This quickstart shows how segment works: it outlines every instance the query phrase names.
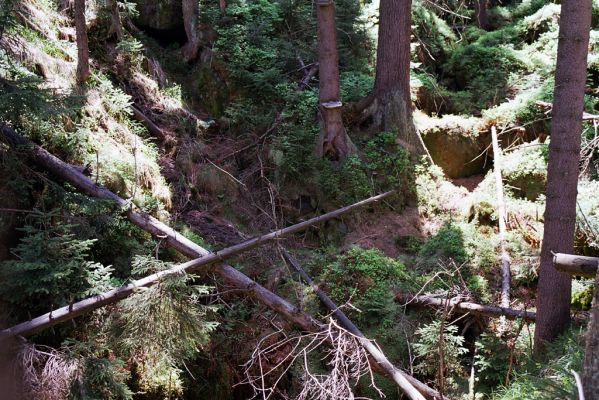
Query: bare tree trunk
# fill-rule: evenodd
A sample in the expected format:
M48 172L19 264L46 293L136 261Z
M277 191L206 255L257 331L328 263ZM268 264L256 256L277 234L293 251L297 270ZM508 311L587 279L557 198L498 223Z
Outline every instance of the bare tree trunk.
M373 128L378 131L398 131L397 142L414 154L421 155L428 154L425 146L413 123L411 98L410 93L410 50L411 28L411 10L412 0L380 0L377 58L375 84L369 105L363 114L373 117Z
M498 205L498 216L499 234L501 254L502 274L501 307L506 308L510 306L510 258L507 252L505 239L506 231L506 222L507 216L504 197L503 184L501 170L501 151L499 147L499 143L495 126L492 126L492 142L494 158L494 168L496 184L496 189Z
M595 289L591 312L590 321L587 327L585 357L583 367L583 388L585 396L585 400L599 400L599 271L595 280Z
M482 29L487 30L489 26L487 11L487 4L488 0L474 0L475 14L477 26Z
M109 36L115 35L118 41L122 40L123 36L123 30L119 12L117 0L108 0L108 6L111 17L111 24L109 28L109 33L108 31Z
M554 94L554 103L548 165L548 175L544 231L541 255L541 263L537 302L537 319L534 348L536 354L540 354L546 342L553 340L567 328L570 322L571 277L556 270L553 266L553 253L573 253L576 210L577 184L578 180L581 126L583 111L583 101L586 79L586 63L589 39L592 0L562 0Z
M88 39L85 16L85 0L75 0L74 5L74 15L78 56L76 76L78 84L82 84L86 82L90 75Z
M190 61L196 58L200 47L198 26L199 22L199 0L182 0L182 10L184 26L187 38L187 43L184 45L182 50L183 56L186 61Z
M340 98L338 55L336 41L335 4L333 0L316 0L317 28L319 58L319 96L321 124L321 132L318 143L317 154L321 157L326 157L333 160L339 160L344 159L356 150L347 134L342 122L342 105Z

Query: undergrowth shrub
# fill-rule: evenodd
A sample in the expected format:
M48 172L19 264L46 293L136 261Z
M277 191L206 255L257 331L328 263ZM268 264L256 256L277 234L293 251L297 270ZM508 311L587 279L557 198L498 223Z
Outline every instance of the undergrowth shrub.
M438 383L455 390L457 387L456 379L459 379L461 371L460 357L468 352L464 345L464 337L458 334L458 326L453 324L449 324L440 320L435 320L427 324L422 325L416 332L417 337L416 341L413 345L414 351L417 358L416 370L425 375L436 378ZM440 383L441 377L443 377L443 381Z
M574 377L570 370L581 371L584 354L584 336L581 328L572 328L548 345L541 361L534 361L529 354L521 354L515 359L519 362L515 367L509 385L501 387L494 392L492 398L496 400L505 400L512 399L533 400L576 398L577 389Z
M466 90L474 108L480 110L499 103L505 96L510 74L523 68L523 66L511 49L507 47L487 47L476 44L470 44L456 49L443 67L444 74L455 90Z
M34 221L20 229L25 234L18 245L13 251L18 259L5 261L0 264L0 274L3 283L0 287L0 295L5 302L12 304L12 308L21 318L24 314L46 312L51 309L71 303L80 298L99 293L110 288L112 268L90 261L90 250L95 240L78 240L73 232L74 227L59 220L57 214L39 214Z
M334 262L326 266L318 279L325 284L332 298L340 305L348 301L361 311L356 317L358 321L363 321L384 318L388 315L394 315L397 307L394 303L393 287L410 287L412 283L404 265L400 262L385 256L379 250L373 249L368 250L353 246L347 253L342 255ZM354 315L350 309L349 314Z

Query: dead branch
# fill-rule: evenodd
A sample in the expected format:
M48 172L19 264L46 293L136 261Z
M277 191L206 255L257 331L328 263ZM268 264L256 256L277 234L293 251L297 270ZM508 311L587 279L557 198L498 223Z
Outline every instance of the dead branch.
M355 398L352 389L362 377L368 376L372 387L383 397L383 393L377 388L368 358L368 354L355 335L339 326L331 319L325 330L318 332L288 337L269 345L265 345L270 337L281 332L276 332L264 338L259 342L250 359L244 366L245 379L239 384L249 384L253 389L255 394L266 400L277 394L277 386L281 379L293 365L299 364L304 371L302 389L295 399L300 400L314 399L325 400L349 400ZM308 359L310 354L316 351L327 343L324 358L330 370L329 374L319 374L312 372ZM286 356L277 357L280 353Z
M553 105L553 104L548 102L537 100L539 101L535 101L535 105L536 105L541 108L546 110L547 113L551 112ZM599 115L592 114L585 112L583 112L582 121L588 120L586 121L593 120L599 120Z
M15 367L19 370L21 385L24 391L25 398L52 400L61 400L67 398L70 391L72 381L77 377L81 370L81 365L79 361L75 359L70 359L63 354L53 348L24 342L20 346L17 355Z
M495 318L503 316L511 320L521 318L528 321L534 321L536 318L536 313L527 311L503 307L483 305L469 302L463 302L460 296L449 299L442 299L429 296L414 296L398 294L395 301L404 304L408 304L416 306L431 306L437 308L444 308L448 305L453 307L453 311L461 313L469 313L482 316Z
M134 119L143 124L150 133L155 137L161 141L165 141L169 136L159 127L144 114L136 107L132 105L133 115Z
M250 239L238 244L218 251L214 253L206 253L200 257L190 261L156 273L104 293L52 311L29 321L11 327L0 332L0 338L18 335L28 335L85 314L103 306L117 302L133 294L137 288L151 286L167 276L180 273L190 273L198 271L200 267L219 262L273 241L308 228L316 224L340 215L362 205L369 204L389 196L392 192L386 193L328 213L286 228L280 229L270 233Z
M287 262L315 292L319 298L328 309L332 311L333 316L338 320L343 327L358 338L360 343L376 362L381 369L412 399L423 399L421 393L425 393L430 397L434 398L438 393L404 372L395 367L387 358L381 350L368 339L364 335L339 308L316 283L312 279L305 271L299 263L286 251L282 250L283 256ZM418 389L416 391L415 385Z
M12 148L27 148L29 157L38 165L73 185L77 189L93 197L111 200L123 209L131 222L155 236L164 238L165 243L188 257L194 258L211 255L211 253L166 225L147 214L136 211L123 199L110 191L95 184L89 178L40 147L17 134L12 128L0 123L0 135ZM324 328L323 324L315 319L310 315L303 312L286 300L271 292L231 266L224 263L219 263L212 268L225 282L259 301L291 322L296 324L307 332L321 332ZM278 239L284 234L292 234L300 226L304 229L324 220L320 216L296 225L291 230L287 228L278 231L269 240ZM332 216L339 215L352 209L381 199L391 195L392 191L371 199L366 203L362 202L334 211ZM437 393L415 379L411 378L413 382L419 383L419 391L422 387L427 389L424 394ZM260 237L246 242L258 242L266 238ZM49 323L55 323L53 317L48 316ZM215 261L221 261L219 256Z

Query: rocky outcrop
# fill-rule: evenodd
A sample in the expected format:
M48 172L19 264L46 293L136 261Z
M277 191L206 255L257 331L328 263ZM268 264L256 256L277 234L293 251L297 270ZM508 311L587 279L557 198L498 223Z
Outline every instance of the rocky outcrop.
M183 29L182 8L182 2L179 0L133 0L140 15L136 19L136 23L142 27L165 31L179 29Z
M474 118L466 118L461 116L447 115L441 118L431 118L421 114L415 120L417 127L434 162L441 167L447 176L451 178L465 177L481 173L485 167L486 158L484 152L490 142L490 136L479 133L479 127L480 119Z

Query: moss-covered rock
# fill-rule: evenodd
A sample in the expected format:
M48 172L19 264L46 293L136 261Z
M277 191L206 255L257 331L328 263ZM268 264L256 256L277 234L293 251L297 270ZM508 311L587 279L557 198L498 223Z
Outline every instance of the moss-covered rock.
M452 178L464 177L480 173L484 169L485 158L480 156L489 143L489 139L478 134L479 119L452 115L447 115L442 118L437 119L419 115L415 120L417 127L434 162L442 168L446 175Z

